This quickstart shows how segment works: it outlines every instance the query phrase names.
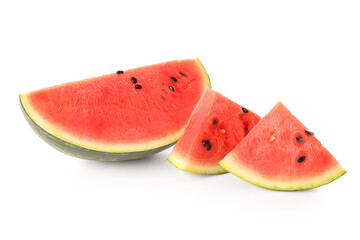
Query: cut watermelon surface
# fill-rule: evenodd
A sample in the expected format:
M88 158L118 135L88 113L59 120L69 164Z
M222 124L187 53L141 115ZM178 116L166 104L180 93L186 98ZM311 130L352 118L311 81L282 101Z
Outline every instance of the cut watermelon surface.
M230 151L247 135L260 119L260 117L251 111L239 105L218 93L210 89L206 89L201 98L197 106L191 116L183 135L176 144L168 159L173 164L179 169L195 173L208 174L216 174L228 172L217 163L224 158L226 154Z
M326 148L322 146L319 140L280 102L263 118L243 140L240 144L235 147L219 164L230 172L243 179L261 187L278 190L298 190L318 187L334 180L346 173L346 172Z
M120 70L114 73L80 81L63 84L20 95L21 106L27 120L38 135L54 147L68 154L88 159L103 160L122 160L145 157L160 151L174 144L180 137L195 106L206 88L211 87L209 78L201 62L197 59L174 61L141 67L124 71Z

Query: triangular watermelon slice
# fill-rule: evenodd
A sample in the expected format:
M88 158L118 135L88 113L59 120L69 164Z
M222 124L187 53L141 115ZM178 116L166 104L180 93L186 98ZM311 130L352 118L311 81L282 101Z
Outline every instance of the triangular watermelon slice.
M243 179L261 187L277 190L298 190L318 187L331 182L346 173L345 171L327 149L322 146L312 133L280 102L253 128L253 129L243 140L240 144L235 147L219 164L230 172Z
M206 174L216 174L228 172L217 163L224 158L227 153L233 149L258 122L260 118L259 116L211 89L206 89L203 94L191 117L182 137L178 141L168 159L172 163L179 169L195 173Z

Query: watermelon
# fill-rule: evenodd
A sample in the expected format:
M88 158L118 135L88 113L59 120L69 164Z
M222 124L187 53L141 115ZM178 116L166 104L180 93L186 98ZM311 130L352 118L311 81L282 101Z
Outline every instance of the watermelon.
M208 75L199 59L188 59L156 64L123 71L119 71L98 77L63 84L20 95L21 108L29 124L40 137L57 149L71 155L87 159L111 161L132 159L146 157L172 146L181 136L192 112L205 89L211 87Z
M183 135L176 144L168 158L169 161L179 169L195 173L206 174L217 174L227 172L217 163L223 159L228 152L232 150L257 123L261 119L258 115L243 107L211 89L206 89L203 94L197 106L191 116Z
M240 144L235 147L219 164L232 173L241 178L254 184L265 188L277 190L298 190L318 187L331 182L346 173L337 161L312 133L280 102L253 128L253 129L243 140Z

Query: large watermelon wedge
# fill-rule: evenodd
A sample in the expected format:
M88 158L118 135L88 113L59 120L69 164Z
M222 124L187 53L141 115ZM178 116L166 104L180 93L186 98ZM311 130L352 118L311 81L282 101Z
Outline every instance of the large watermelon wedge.
M280 102L263 118L243 140L240 144L235 147L219 164L230 172L243 179L261 187L277 190L298 190L318 187L334 180L346 173L345 171L327 149L323 147L313 134Z
M51 145L61 151L81 158L108 161L124 160L145 157L153 154L171 146L179 139L195 106L206 88L211 87L209 78L201 62L197 59L190 59L163 63L117 72L102 76L64 84L20 95L21 107L27 120L38 135Z
M168 159L171 163L181 170L203 174L216 174L228 172L217 163L225 157L225 155L229 152L244 138L259 121L260 117L251 111L241 106L220 94L210 89L206 89L197 106L191 116L183 135L176 144Z

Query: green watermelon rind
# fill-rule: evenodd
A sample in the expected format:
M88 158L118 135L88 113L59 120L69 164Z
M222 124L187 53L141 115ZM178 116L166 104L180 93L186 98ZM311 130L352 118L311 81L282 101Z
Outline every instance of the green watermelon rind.
M196 60L199 64L203 72L204 76L205 84L208 88L212 88L212 87L211 83L210 78L204 66L198 57Z
M27 112L24 107L20 95L20 105L25 118L31 127L38 136L50 145L56 149L68 155L90 160L109 161L115 161L128 160L142 158L147 157L164 150L174 145L176 141L166 145L157 148L151 149L145 151L129 152L118 152L120 153L112 152L98 151L79 146L69 142L63 140L53 135L46 131L42 128L31 118Z
M224 168L219 165L215 166L201 166L197 164L193 164L187 160L187 156L182 156L173 152L172 152L170 156L166 159L171 163L177 168L181 170L193 173L200 174L221 174L226 173L228 172Z
M185 126L179 131L174 133L170 136L167 136L153 143L145 142L143 145L139 144L135 146L123 147L117 150L102 149L94 144L90 147L86 146L80 146L82 145L71 138L66 138L62 135L57 136L58 131L56 129L54 134L47 131L38 122L44 122L32 109L27 100L26 94L19 94L20 106L26 120L38 136L54 148L68 155L90 160L107 161L119 161L135 159L147 157L164 150L174 145L181 136L185 128ZM203 65L199 59L196 59L203 73L203 80L205 88L211 88L211 84L209 76ZM98 147L96 149L92 146ZM45 123L49 125L51 124Z
M247 167L240 165L241 159L236 160L239 156L232 156L236 153L231 152L223 159L219 163L222 167L236 176L244 180L260 187L273 190L286 191L292 191L308 189L316 188L327 184L335 180L345 174L346 170L339 166L330 170L319 176L309 178L298 181L286 181L272 180L264 178L260 174L253 170L247 169Z

